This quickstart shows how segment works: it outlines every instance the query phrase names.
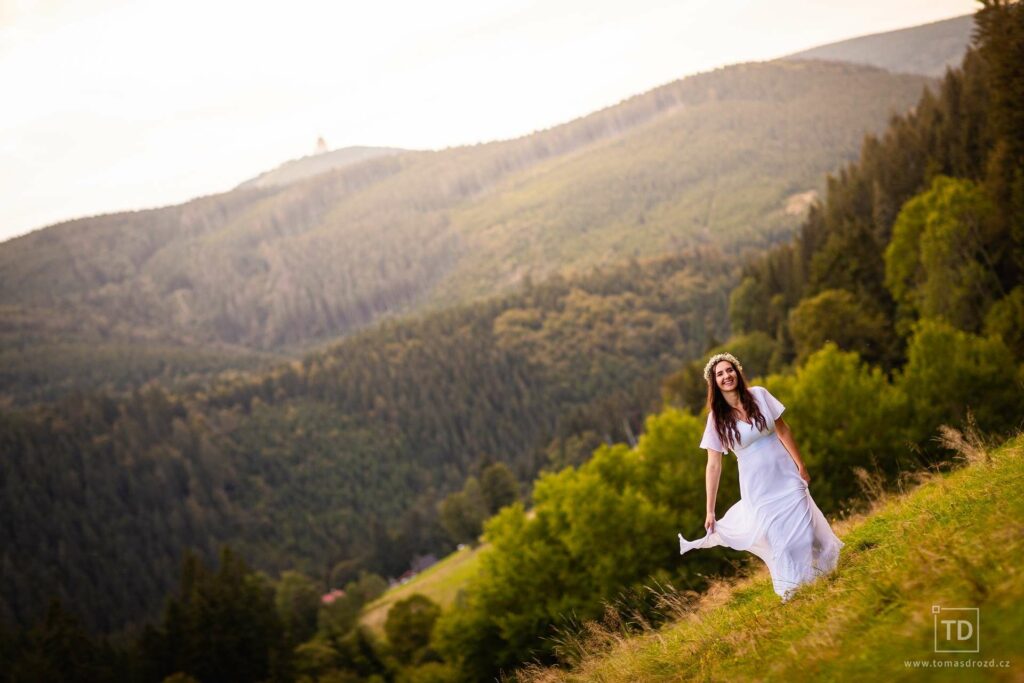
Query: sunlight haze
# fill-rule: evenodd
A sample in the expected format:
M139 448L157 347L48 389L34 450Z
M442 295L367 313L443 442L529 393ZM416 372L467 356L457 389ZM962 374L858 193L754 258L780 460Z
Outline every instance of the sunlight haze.
M89 215L178 203L199 195L224 191L287 160L312 153L318 135L333 149L357 144L432 149L519 136L581 116L680 77L732 63L774 58L829 42L936 21L973 12L978 4L964 0L830 2L707 0L612 2L477 2L289 3L193 2L0 2L0 76L5 100L0 112L0 185L3 189L0 240L56 222Z

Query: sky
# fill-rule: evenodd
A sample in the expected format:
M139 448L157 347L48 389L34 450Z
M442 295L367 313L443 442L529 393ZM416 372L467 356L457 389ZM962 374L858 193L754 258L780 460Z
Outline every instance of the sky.
M331 149L354 145L433 149L516 137L576 118L673 80L732 63L771 59L829 42L931 22L976 11L975 0L513 0L351 1L230 2L217 0L0 0L0 241L70 218L179 203L194 197L224 191L287 160L311 154L320 135Z

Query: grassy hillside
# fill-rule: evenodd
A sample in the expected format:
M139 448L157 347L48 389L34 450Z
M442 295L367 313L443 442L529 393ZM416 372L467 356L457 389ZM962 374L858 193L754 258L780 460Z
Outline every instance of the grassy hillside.
M913 73L936 77L942 76L947 68L959 66L970 42L973 25L973 15L966 15L910 28L864 36L811 49L791 55L789 59L816 59L842 61L875 66L895 72Z
M517 139L439 151L380 156L283 186L245 188L172 207L74 220L0 244L0 304L7 333L0 340L12 363L26 368L18 383L4 387L11 400L28 401L41 393L31 377L46 377L35 354L44 358L66 343L94 349L140 339L175 347L198 348L209 345L294 354L387 317L431 306L445 306L505 291L528 278L668 253L708 242L726 248L757 248L790 235L803 216L791 199L823 189L823 175L854 157L865 132L881 130L891 115L914 105L927 79L843 64L787 61L738 65L682 79L577 120Z
M381 637L388 612L395 603L416 594L424 595L444 609L450 608L469 577L476 573L479 566L476 557L485 549L486 543L474 548L464 547L457 550L406 583L393 587L377 599L364 607L359 622Z
M802 588L790 603L781 604L763 567L738 581L721 583L702 597L665 591L663 606L675 619L660 629L635 632L612 619L590 626L587 636L563 638L563 657L576 664L567 670L533 668L522 679L544 681L770 680L920 680L920 668L934 660L1010 660L1009 668L958 668L957 680L1021 680L1024 661L1020 634L1024 624L1024 581L1019 560L1024 551L1024 499L1018 494L1024 483L1024 436L991 451L961 441L959 445L968 466L950 473L923 475L923 484L904 494L878 499L872 510L835 526L845 544L836 573ZM980 609L980 652L976 654L934 654L933 607L975 607Z

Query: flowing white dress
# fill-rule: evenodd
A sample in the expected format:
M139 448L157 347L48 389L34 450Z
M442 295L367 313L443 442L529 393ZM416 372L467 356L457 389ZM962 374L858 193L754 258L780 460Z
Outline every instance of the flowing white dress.
M768 423L764 432L743 421L737 421L741 441L733 450L738 462L741 499L715 522L714 531L697 540L688 541L679 533L681 555L693 549L723 546L754 553L765 562L771 575L774 591L786 602L795 588L835 569L843 542L838 539L812 498L806 483L799 475L797 467L776 433L774 422L786 408L763 387L751 386L750 390ZM700 447L725 453L728 449L724 447L715 430L713 415L709 414L706 428Z

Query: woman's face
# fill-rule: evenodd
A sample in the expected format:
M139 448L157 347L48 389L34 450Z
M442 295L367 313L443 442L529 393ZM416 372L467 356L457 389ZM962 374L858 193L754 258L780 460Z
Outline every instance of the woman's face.
M720 390L724 392L736 390L738 379L736 371L734 367L730 361L724 360L715 364L713 372L716 383Z

